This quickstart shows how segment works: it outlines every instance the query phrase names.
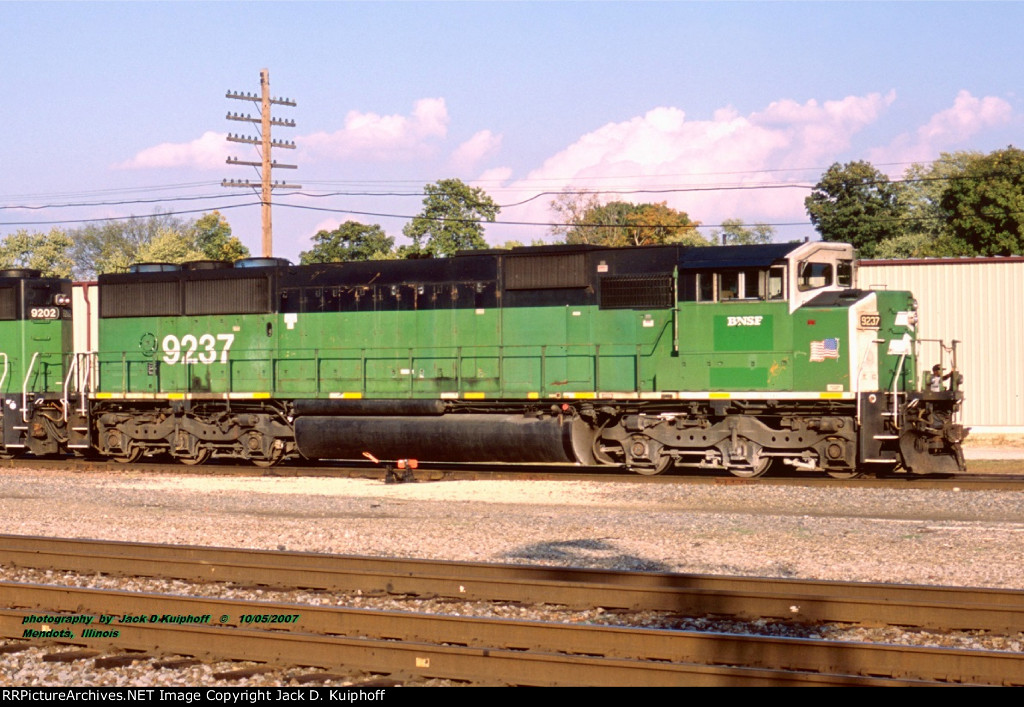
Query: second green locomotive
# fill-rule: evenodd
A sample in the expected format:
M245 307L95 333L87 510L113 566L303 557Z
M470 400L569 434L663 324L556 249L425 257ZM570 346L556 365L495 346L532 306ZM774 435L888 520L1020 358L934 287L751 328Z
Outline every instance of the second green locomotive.
M83 369L79 369L72 353L72 334L71 281L42 276L38 270L23 268L0 270L0 457L11 457L26 453L42 455L89 449L88 402L84 396Z

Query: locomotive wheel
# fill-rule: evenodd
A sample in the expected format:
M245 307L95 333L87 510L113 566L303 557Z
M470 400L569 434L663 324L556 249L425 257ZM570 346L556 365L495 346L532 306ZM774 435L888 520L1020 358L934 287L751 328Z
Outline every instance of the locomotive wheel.
M650 476L663 474L671 468L673 464L673 460L672 456L659 454L655 459L653 464L649 466L638 466L640 465L629 466L630 470L641 475L650 475Z
M766 475L771 468L772 458L763 455L760 449L752 454L750 464L728 466L728 470L732 475L742 478L757 478Z
M284 458L283 450L274 450L272 458L250 458L249 461L255 466L261 468L270 468L280 463Z
M658 442L636 434L628 443L627 456L627 467L632 471L642 475L660 475L672 467L674 459L671 455L664 453L664 447Z
M610 454L603 447L602 439L601 435L605 428L611 424L611 420L604 423L600 428L595 431L592 446L592 452L595 459L601 464L613 465L619 463L624 455L620 447L616 453L617 459Z
M122 453L111 456L112 460L119 463L125 464L137 462L144 454L144 449L140 447L133 447L126 453Z
M844 480L860 478L866 475L862 471L855 469L851 470L827 470L826 472L830 477L841 480Z
M191 466L204 464L209 461L213 454L213 450L208 448L198 448L195 455L182 455L175 457L180 463Z

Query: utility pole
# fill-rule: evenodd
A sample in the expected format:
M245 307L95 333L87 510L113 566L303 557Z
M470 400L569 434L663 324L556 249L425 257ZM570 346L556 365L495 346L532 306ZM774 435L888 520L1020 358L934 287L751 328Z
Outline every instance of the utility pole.
M271 159L271 148L295 149L295 143L274 141L271 137L271 126L295 127L295 121L271 118L271 105L297 106L291 99L272 98L270 94L269 69L262 69L260 73L261 95L228 91L226 98L251 101L260 105L260 117L229 112L226 119L260 124L260 134L259 138L229 134L227 141L250 144L258 146L261 158L261 162L243 161L233 157L227 157L227 164L252 166L260 168L261 179L259 183L246 180L222 180L223 187L260 188L262 225L262 256L272 257L272 237L271 194L273 189L296 189L302 186L272 181L271 174L274 168L296 169L297 165L283 164Z

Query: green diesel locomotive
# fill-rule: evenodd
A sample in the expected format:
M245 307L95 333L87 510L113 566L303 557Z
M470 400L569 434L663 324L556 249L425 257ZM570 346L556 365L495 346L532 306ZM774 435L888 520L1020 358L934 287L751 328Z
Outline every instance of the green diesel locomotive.
M761 476L774 463L844 478L868 472L948 473L963 470L960 376L945 377L936 386L924 376L934 361L955 368L955 347L916 338L917 306L910 292L855 290L854 251L848 244L814 243L710 247L658 246L618 249L589 246L559 246L471 252L448 258L293 266L279 259L136 266L132 272L99 277L99 346L88 367L96 376L91 397L91 444L101 453L128 461L159 452L196 464L218 455L270 466L287 457L356 459L367 453L383 459L621 465L648 475L679 467L722 469L743 477Z
M72 338L71 281L41 276L40 271L32 269L0 269L0 415L0 457L8 458L27 453L38 455L52 454L89 447L88 422L88 401L73 392L82 386L83 370L78 368L72 355Z

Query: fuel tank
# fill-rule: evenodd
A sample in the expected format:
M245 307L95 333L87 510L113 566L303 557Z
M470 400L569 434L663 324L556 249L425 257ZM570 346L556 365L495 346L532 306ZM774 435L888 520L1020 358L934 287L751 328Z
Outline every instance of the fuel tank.
M538 417L510 414L474 414L432 416L304 415L295 418L295 440L300 453L307 458L362 459L364 451L382 459L414 458L422 461L593 464L594 430L578 417Z

